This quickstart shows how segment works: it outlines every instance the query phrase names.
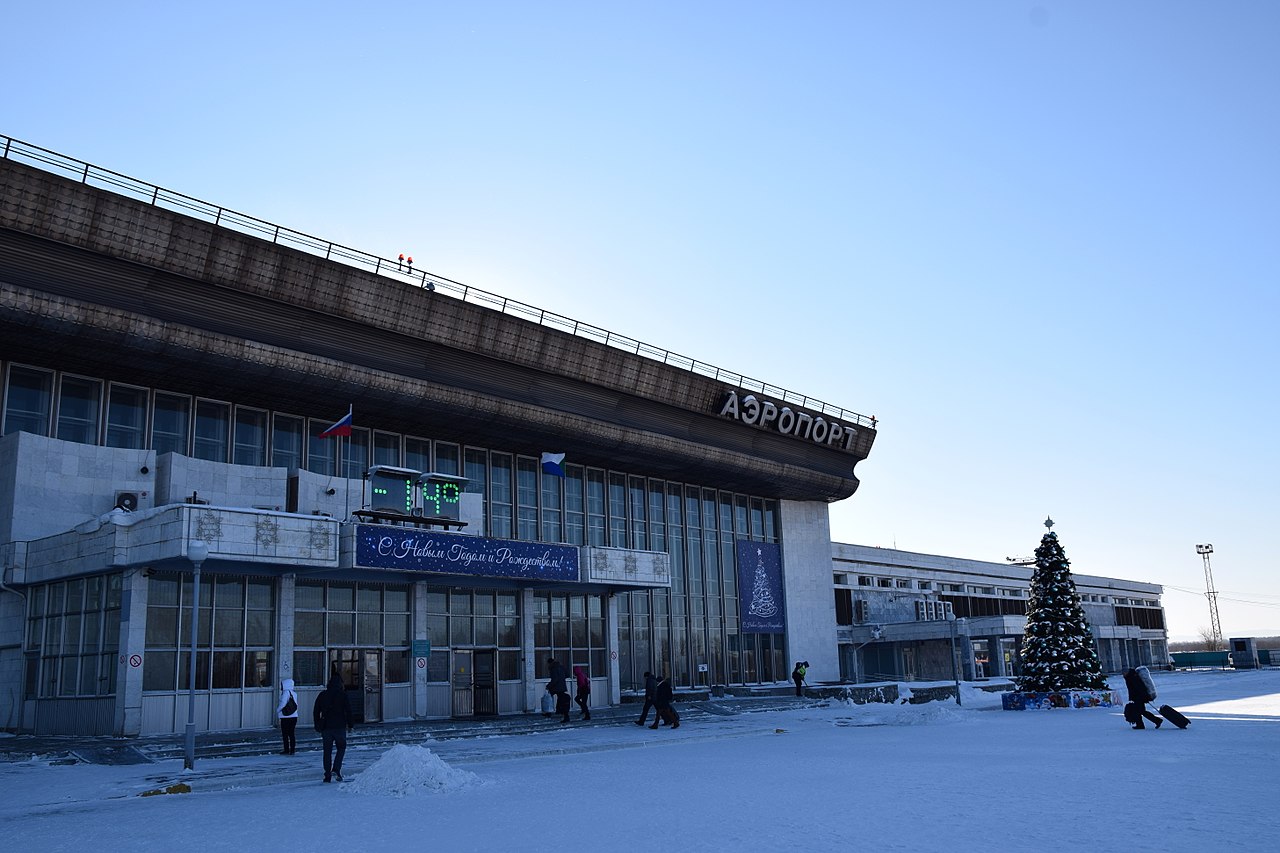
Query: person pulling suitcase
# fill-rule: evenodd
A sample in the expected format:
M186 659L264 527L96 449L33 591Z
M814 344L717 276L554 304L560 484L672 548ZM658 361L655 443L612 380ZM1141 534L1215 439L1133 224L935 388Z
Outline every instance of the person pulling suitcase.
M1154 684L1150 680L1149 672L1146 680L1136 669L1130 668L1124 671L1123 676L1128 693L1129 701L1125 708L1125 719L1132 723L1134 729L1145 729L1143 718L1151 720L1158 730L1164 720L1147 710L1146 704L1155 698Z

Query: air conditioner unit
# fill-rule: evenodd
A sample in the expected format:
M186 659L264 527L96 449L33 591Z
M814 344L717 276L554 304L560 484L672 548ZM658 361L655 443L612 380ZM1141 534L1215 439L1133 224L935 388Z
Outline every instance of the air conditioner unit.
M916 621L924 621L928 618L927 613L926 602L918 599L915 603L916 615Z
M954 614L952 602L938 602L942 608L942 614L941 618L949 620L954 618Z
M115 507L130 512L137 511L139 506L139 496L137 492L123 491L117 491L115 494Z
M855 602L855 621L860 623L868 620L868 602L864 599L860 599Z

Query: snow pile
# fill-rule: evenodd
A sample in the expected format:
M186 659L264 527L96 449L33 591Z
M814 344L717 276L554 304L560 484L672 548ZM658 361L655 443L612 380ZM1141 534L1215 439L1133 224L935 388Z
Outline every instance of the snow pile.
M342 786L345 792L361 794L385 795L398 797L455 791L478 785L482 782L477 775L468 771L452 768L430 750L422 746L399 744L387 751L380 759L357 775L349 784Z

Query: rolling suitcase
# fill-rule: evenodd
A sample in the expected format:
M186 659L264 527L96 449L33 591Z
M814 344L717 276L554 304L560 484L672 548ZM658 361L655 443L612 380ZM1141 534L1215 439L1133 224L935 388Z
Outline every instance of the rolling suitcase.
M1124 717L1127 722L1131 724L1138 724L1142 719L1139 706L1134 702L1128 702L1124 707Z
M1180 729L1184 729L1189 726L1189 720L1177 710L1166 704L1159 707L1158 712L1165 719L1172 723Z

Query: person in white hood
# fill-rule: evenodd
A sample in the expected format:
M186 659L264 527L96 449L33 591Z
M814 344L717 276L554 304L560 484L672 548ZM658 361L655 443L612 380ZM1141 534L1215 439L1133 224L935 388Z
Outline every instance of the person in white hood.
M296 742L295 733L298 720L298 703L293 679L285 678L282 684L282 691L277 710L283 744L282 755L293 755L296 751Z

